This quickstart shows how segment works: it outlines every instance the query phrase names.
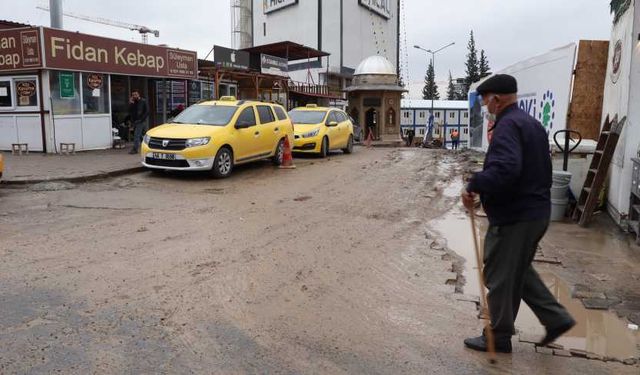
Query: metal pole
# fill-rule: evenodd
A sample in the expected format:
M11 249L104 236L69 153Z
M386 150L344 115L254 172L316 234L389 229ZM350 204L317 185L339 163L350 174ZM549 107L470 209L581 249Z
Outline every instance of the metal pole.
M50 8L50 22L52 28L63 29L63 17L62 0L49 0Z
M162 88L163 86L162 93L163 97L162 102L162 107L163 105L162 111L163 119L163 123L166 123L167 121L167 83L166 79L163 78L162 83Z

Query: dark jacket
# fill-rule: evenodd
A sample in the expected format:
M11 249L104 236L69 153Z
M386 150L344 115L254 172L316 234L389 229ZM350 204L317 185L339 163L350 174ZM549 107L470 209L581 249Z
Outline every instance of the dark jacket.
M140 98L137 102L131 103L129 106L129 113L130 121L134 124L146 121L149 115L149 108L147 102L144 98Z
M540 123L513 104L505 109L498 117L493 132L493 137L486 155L483 171L474 175L468 184L467 191L479 193L491 225L498 226L530 221L549 219L551 210L550 189L552 182L552 167L547 133Z

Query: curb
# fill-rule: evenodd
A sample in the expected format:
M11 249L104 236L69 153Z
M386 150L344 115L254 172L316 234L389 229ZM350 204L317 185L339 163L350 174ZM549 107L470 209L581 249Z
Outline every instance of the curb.
M110 178L143 172L147 169L143 166L135 167L112 171L72 177L57 177L41 179L17 180L0 180L0 186L5 185L11 185L15 186L22 185L28 185L46 182L60 182L81 183Z

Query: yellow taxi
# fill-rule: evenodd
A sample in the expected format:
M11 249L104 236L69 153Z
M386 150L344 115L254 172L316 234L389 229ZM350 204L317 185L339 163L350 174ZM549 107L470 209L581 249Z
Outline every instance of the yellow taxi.
M216 101L209 101L190 106L168 123L151 129L145 134L141 148L142 164L149 169L174 170L211 171L214 177L223 178L230 175L235 165L266 159L271 159L275 165L281 165L284 155L285 138L289 138L289 144L293 143L293 125L284 108L277 104L239 100L233 97L223 97Z
M295 108L288 113L294 124L294 130L295 136L293 151L297 153L313 153L325 157L332 150L341 150L347 154L353 153L354 135L354 127L348 115L340 109L324 107L319 107L314 104L308 104L307 106Z

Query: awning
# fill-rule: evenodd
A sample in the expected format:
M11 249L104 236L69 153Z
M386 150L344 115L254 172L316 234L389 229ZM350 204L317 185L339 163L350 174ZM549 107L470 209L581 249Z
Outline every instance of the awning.
M329 53L289 41L284 41L275 43L257 46L244 49L242 50L254 54L264 54L284 58L290 61L294 61L329 56Z

